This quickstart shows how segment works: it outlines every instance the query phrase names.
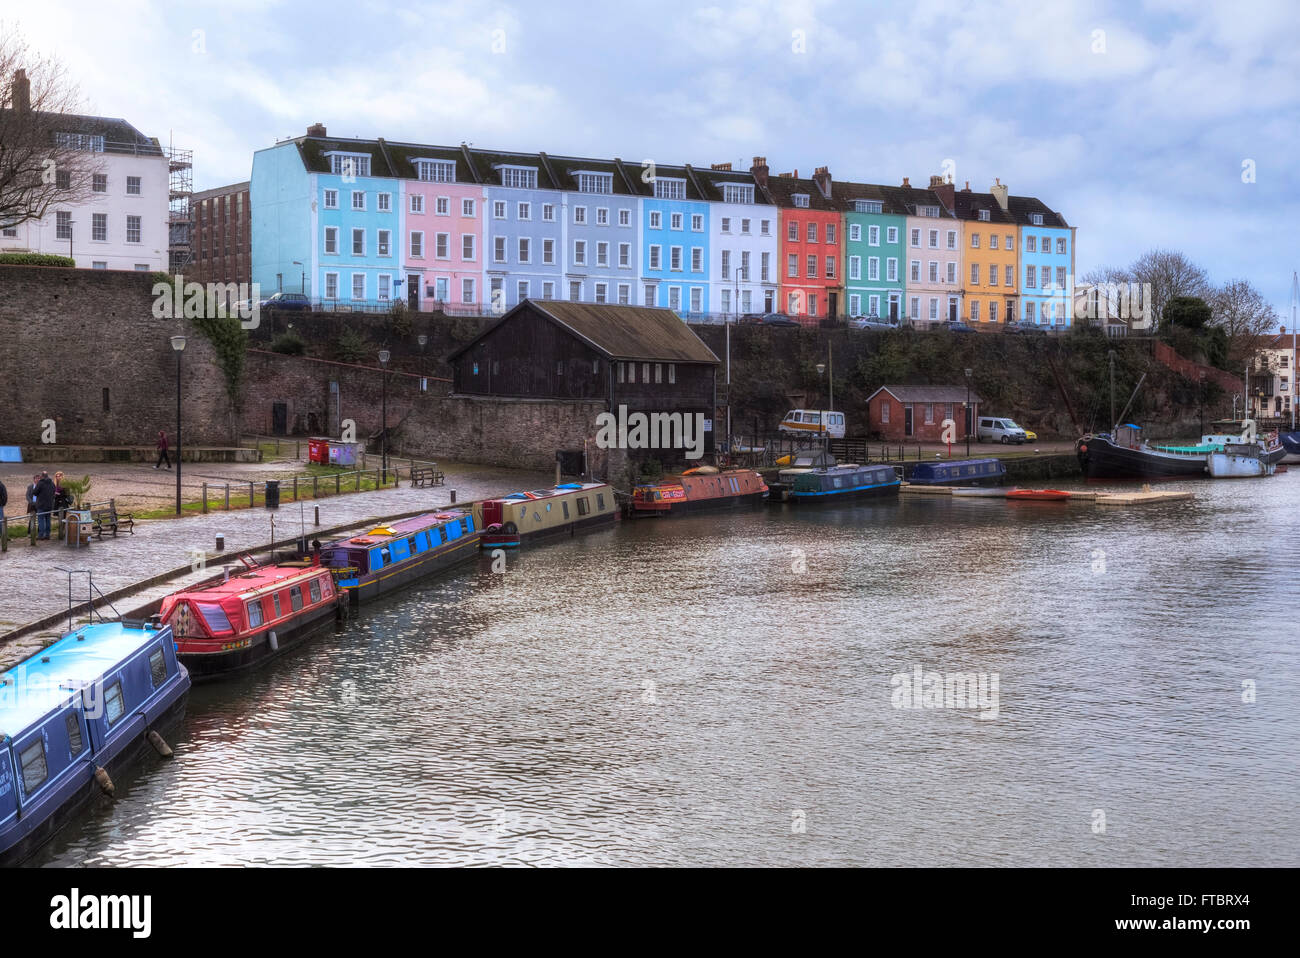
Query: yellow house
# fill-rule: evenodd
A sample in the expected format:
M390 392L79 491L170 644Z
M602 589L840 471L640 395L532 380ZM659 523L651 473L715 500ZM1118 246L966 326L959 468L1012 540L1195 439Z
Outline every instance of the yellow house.
M964 189L953 191L952 211L962 225L962 320L981 330L991 330L1020 318L1017 291L1018 270L1017 225L1008 210L1008 188L997 180L988 193L972 193L968 181Z

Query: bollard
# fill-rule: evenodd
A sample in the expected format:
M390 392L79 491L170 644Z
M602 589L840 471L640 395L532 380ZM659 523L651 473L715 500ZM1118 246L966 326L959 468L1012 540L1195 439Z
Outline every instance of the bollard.
M341 491L341 474L336 473L335 477L336 481L336 494L339 494Z
M455 505L456 501L456 490L450 490L450 503Z
M249 506L250 509L254 507L255 503L255 498L254 483L250 481L249 486L250 497Z
M229 482L225 483L224 498L224 505L225 511L229 511L230 507L230 491Z
M292 485L292 501L298 501L298 477L294 475Z
M356 481L356 491L360 492L361 486L361 471L358 469L355 473Z
M208 484L205 480L202 484L202 514L208 514L208 500L207 496L208 488Z
M318 505L314 507L314 526L320 526L320 520L319 507Z
M216 551L220 552L224 551L224 534L218 533L215 537L215 545Z

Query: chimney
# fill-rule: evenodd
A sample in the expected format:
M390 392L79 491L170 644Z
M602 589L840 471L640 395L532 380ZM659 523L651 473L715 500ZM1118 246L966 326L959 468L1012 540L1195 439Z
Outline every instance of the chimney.
M905 176L902 182L902 188L909 189L911 188L909 178Z
M972 192L970 186L969 181L965 181L965 185L963 191L968 193Z
M730 162L726 162L722 163L711 164L711 170L720 171L732 171L732 166Z
M12 109L17 113L25 113L30 111L30 82L24 69L17 69L15 73L12 87L11 100Z
M307 127L307 136L326 137L326 127L318 122Z
M765 157L754 157L750 171L761 188L766 189L769 172L769 168Z
M825 198L830 199L832 192L832 178L827 167L820 167L815 169L813 179Z
M954 208L955 186L953 182L944 182L943 177L932 175L930 179L930 188L936 195L944 207L951 212Z
M1000 179L995 179L995 183L989 190L1004 211L1008 210L1008 187L1000 183Z

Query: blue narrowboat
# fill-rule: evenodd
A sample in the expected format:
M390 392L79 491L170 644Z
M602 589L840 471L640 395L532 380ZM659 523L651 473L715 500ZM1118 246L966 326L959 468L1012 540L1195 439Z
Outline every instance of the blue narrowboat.
M89 625L69 634L0 675L0 865L17 864L30 856L98 793L112 794L112 773L133 763L151 747L164 756L171 752L160 735L181 721L190 684L189 673L178 660L171 628L126 621Z
M853 464L847 464L802 472L794 475L789 491L790 498L795 501L822 501L871 496L897 495L901 482L892 466L865 466Z
M998 459L988 458L945 462L921 463L916 465L908 478L908 483L920 485L948 485L957 486L996 485L1002 482L1006 473L1005 465Z
M331 543L321 549L321 563L330 568L338 589L344 594L346 602L353 607L421 578L477 557L481 532L471 511L457 510L424 514L375 528L364 534Z

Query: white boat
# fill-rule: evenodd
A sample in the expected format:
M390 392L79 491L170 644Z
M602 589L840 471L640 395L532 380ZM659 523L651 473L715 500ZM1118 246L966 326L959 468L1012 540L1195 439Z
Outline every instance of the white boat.
M1226 446L1224 451L1210 453L1207 459L1207 468L1212 478L1235 478L1268 476L1274 474L1276 467L1276 460L1271 461L1263 446L1256 444L1235 443Z

